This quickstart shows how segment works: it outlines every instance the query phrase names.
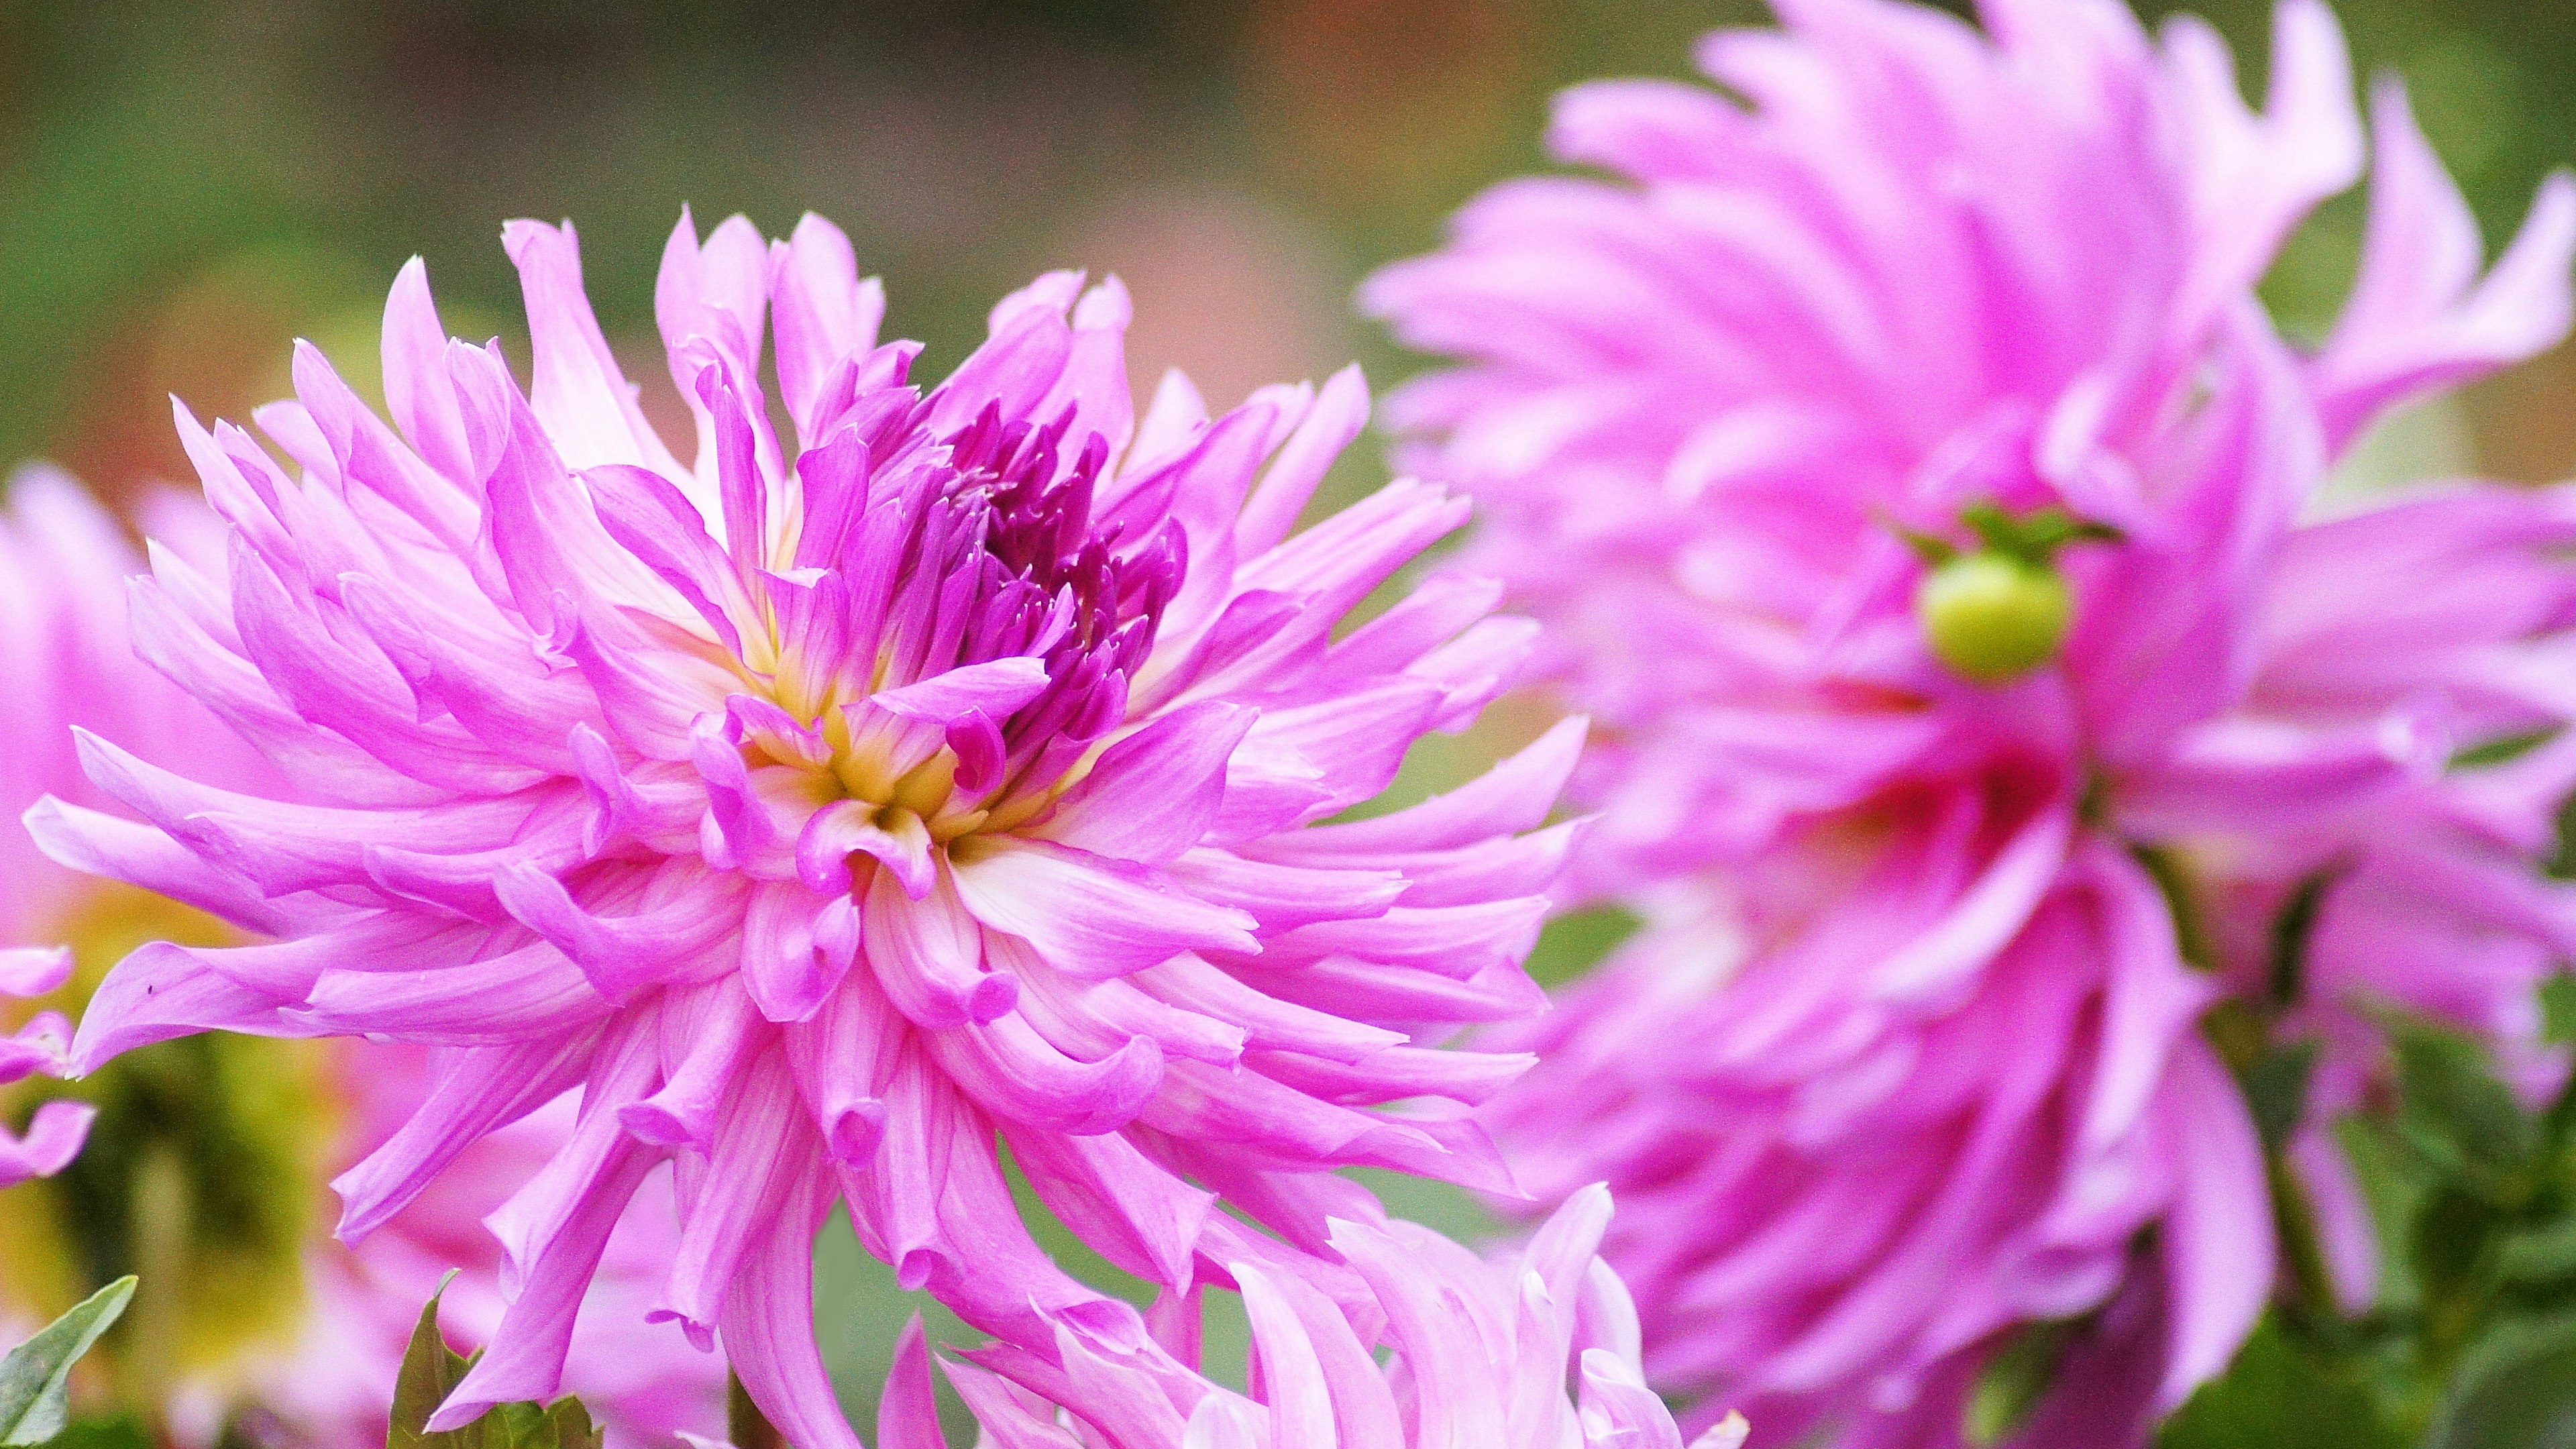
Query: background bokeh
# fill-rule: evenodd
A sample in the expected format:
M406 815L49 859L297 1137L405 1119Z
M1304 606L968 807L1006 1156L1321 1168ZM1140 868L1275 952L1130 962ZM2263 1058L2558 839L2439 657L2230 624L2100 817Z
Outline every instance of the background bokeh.
M673 408L651 324L650 285L663 240L684 202L707 224L738 210L779 235L807 208L833 216L889 287L890 330L925 340L933 377L973 345L991 301L1042 269L1074 265L1123 275L1139 304L1130 344L1138 387L1179 365L1220 405L1267 381L1321 376L1356 356L1381 385L1414 367L1349 310L1351 288L1376 264L1434 245L1443 215L1486 182L1535 166L1550 92L1591 74L1683 74L1695 34L1763 16L1743 0L967 0L734 7L697 0L526 0L388 5L309 0L234 5L13 3L0 4L0 458L53 457L113 496L184 476L165 397L234 418L284 390L289 338L310 336L362 379L384 287L406 256L422 254L455 330L515 338L517 286L496 240L505 217L575 218L601 318L651 398ZM2347 0L2339 8L2363 70L2404 73L2431 136L2467 187L2492 240L2508 234L2542 173L2576 153L2576 19L2565 0ZM2534 481L2576 471L2576 352L2566 350L2397 424L2364 453L2362 472L2484 471ZM862 1424L904 1303L840 1233L825 1260L825 1338ZM2291 249L2269 292L2293 329L2316 330L2349 279L2361 208L2350 198L2328 207ZM1400 790L1433 789L1534 728L1535 704L1418 760ZM2198 7L2234 39L2258 88L2269 16L2266 0L2214 0ZM1596 920L1551 932L1541 969L1571 971L1611 934ZM1455 1229L1475 1222L1471 1204L1408 1187L1402 1204ZM1383 477L1375 447L1363 443L1336 475L1343 497Z

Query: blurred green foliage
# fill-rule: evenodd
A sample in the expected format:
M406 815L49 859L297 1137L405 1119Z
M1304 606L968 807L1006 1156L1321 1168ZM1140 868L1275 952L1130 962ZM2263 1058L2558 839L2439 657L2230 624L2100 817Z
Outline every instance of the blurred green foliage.
M2361 1170L2383 1244L2382 1282L2369 1309L2349 1316L2316 1283L2276 1304L2225 1376L2206 1386L2164 1427L2159 1449L2563 1449L2576 1444L2576 1084L2535 1106L2522 1099L2470 1038L2420 1020L2391 1015L2385 1022L2396 1059L2392 1097L2385 1107L2345 1123L2341 1139ZM2552 984L2554 1039L2564 1045L2576 979L2560 975Z

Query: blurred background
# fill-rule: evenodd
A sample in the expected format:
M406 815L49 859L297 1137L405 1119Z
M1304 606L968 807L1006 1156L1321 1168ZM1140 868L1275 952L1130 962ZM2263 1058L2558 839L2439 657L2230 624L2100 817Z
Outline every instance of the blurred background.
M808 208L836 219L889 288L889 332L924 339L933 378L972 347L991 301L1040 270L1067 265L1120 273L1138 301L1130 354L1139 389L1179 365L1220 405L1267 381L1322 376L1356 356L1381 386L1415 367L1349 311L1351 289L1375 265L1435 245L1443 216L1487 182L1538 166L1549 94L1587 75L1683 73L1697 33L1764 17L1739 0L967 0L748 7L627 0L525 0L373 6L333 0L241 5L0 5L0 461L48 456L114 497L185 476L165 397L235 419L284 391L290 338L314 338L358 381L370 372L383 289L408 255L424 255L452 330L516 341L518 292L497 235L506 217L575 218L600 318L651 396L667 391L649 301L660 247L684 202L704 227L737 210L780 235ZM2492 243L2510 233L2540 176L2576 150L2576 23L2563 0L2344 0L2338 7L2363 70L2403 72L2433 139L2471 194ZM2468 468L2533 481L2576 472L2576 354L2564 351L2390 428L2361 465L2420 475ZM906 1304L840 1233L827 1235L823 1329L852 1410L872 1422L874 1387ZM2327 208L2290 249L2270 292L2293 329L2317 331L2349 281L2361 207L2350 197ZM1419 760L1401 789L1414 794L1456 779L1534 727L1534 706ZM2266 0L2214 0L2198 7L2230 36L2259 88L2269 21ZM1540 967L1552 977L1577 969L1616 929L1581 920L1552 932ZM1401 1205L1453 1229L1474 1223L1472 1206L1412 1188ZM1377 450L1363 443L1337 475L1344 496L1382 480Z

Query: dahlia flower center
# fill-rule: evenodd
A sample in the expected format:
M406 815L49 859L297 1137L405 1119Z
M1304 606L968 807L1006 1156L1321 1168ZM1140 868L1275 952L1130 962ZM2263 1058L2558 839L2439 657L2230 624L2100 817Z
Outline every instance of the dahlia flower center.
M134 1272L144 1280L133 1309L101 1350L122 1397L136 1406L157 1406L180 1376L226 1372L293 1338L304 1301L304 1245L318 1233L337 1112L327 1044L209 1033L128 1052L81 1082L30 1079L5 1096L7 1117L20 1125L46 1100L70 1096L100 1109L83 1152L60 1174L12 1187L0 1204L0 1281L9 1305L33 1317L51 1317L115 1277ZM110 885L90 892L60 932L75 950L75 976L49 1005L75 1010L119 957L146 940L236 945L234 934L199 912L130 886Z
M757 571L768 669L756 669L747 649L736 668L758 691L730 698L715 755L699 761L713 788L724 789L738 759L752 792L805 815L808 875L830 878L829 860L863 865L851 840L917 853L1027 823L1081 776L1126 716L1129 683L1151 649L1157 624L1182 575L1177 529L1128 549L1118 524L1096 525L1093 496L1108 450L1095 435L1068 461L1061 452L1066 426L1003 425L992 410L939 445L877 467L862 520L836 516L849 510L809 468L804 528L789 550L805 567ZM811 548L816 527L837 530L837 548Z

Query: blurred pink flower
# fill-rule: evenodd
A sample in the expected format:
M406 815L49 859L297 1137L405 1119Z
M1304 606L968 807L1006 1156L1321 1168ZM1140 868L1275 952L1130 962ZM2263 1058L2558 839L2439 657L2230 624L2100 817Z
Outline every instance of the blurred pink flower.
M97 1112L87 1104L56 1099L37 1106L22 1134L0 1126L0 1188L59 1173L78 1153ZM24 1024L0 1040L0 1086L18 1082L34 1074L61 1075L70 1038L70 1023L59 1011L38 1011ZM0 996L21 998L42 997L63 986L73 966L68 951L21 947L0 949Z
M1570 1197L1520 1251L1492 1263L1412 1223L1333 1221L1330 1240L1370 1291L1357 1332L1343 1308L1296 1279L1237 1264L1256 1368L1249 1397L1174 1367L1197 1361L1198 1294L1158 1304L1154 1324L1170 1340L1168 1357L1069 1321L1059 1324L1052 1359L1002 1344L942 1364L992 1443L1038 1449L1327 1449L1336 1444L1392 1449L1468 1446L1494 1449L1684 1449L1670 1411L1639 1376L1637 1315L1616 1275L1595 1254L1612 1209L1608 1192L1596 1187ZM932 1406L929 1358L917 1319L905 1332L881 1411L878 1449L947 1449ZM1744 1421L1732 1418L1701 1433L1690 1449L1732 1449L1743 1441Z
M2390 82L2375 105L2378 163L2362 277L2338 328L2314 353L2284 343L2251 293L2290 228L2359 172L2363 141L2340 34L2320 4L2282 5L2267 109L2247 111L2216 33L2186 18L2154 42L2109 0L1989 0L1985 33L1932 10L1871 0L1784 0L1788 31L1715 34L1700 63L1746 102L1680 82L1599 82L1561 99L1556 153L1615 175L1507 182L1462 212L1450 248L1374 278L1364 296L1411 344L1465 358L1390 401L1413 461L1491 506L1470 563L1500 574L1553 631L1549 662L1608 735L1577 788L1605 811L1584 874L1654 923L1523 1044L1547 1060L1494 1115L1540 1200L1606 1176L1626 1205L1607 1252L1638 1293L1660 1381L1750 1403L1765 1438L1839 1422L1852 1443L1951 1444L1979 1364L2016 1324L2100 1313L2022 1442L2122 1444L2227 1362L2273 1288L2271 1213L2255 1123L2196 1021L2221 993L2327 1046L2310 1120L2349 1104L2379 1056L2361 1001L2394 999L2529 1044L2535 980L2576 948L2576 900L2535 872L2576 763L2566 737L2496 768L2447 769L2455 747L2559 728L2576 712L2576 500L2461 484L2355 517L2303 523L2330 460L2385 408L2548 347L2567 329L2576 186L2553 177L2518 241L2482 280L2477 229ZM2284 1145L2326 1224L2325 1254L2348 1301L2369 1294L2370 1226L2332 1141L2312 1128ZM2272 927L2311 881L2322 890L2301 971L2273 969Z
M11 476L0 522L0 672L16 684L0 694L0 805L21 811L49 791L86 791L73 751L70 727L79 723L150 749L174 744L205 719L136 660L123 635L123 580L140 562L113 522L74 481L52 468L29 465ZM69 981L74 960L55 935L70 900L86 893L88 881L46 859L23 831L0 831L0 995L24 998L50 995ZM0 1186L59 1172L77 1153L96 1111L86 1103L56 1099L37 1108L23 1141L0 1129ZM64 1015L47 1009L0 1042L0 1084L63 1073L72 1032Z
M0 533L0 660L20 687L0 696L0 805L14 814L56 796L36 817L49 821L65 799L113 809L81 776L72 730L87 730L151 759L186 760L196 772L240 789L287 790L278 772L136 654L126 635L127 580L145 566L112 519L69 477L33 466L12 478ZM353 1448L382 1444L396 1369L419 1309L450 1266L464 1270L449 1294L447 1320L461 1341L479 1347L500 1315L499 1243L479 1222L570 1135L572 1102L565 1099L476 1147L450 1190L424 1195L359 1246L316 1241L303 1254L307 1300L294 1352L181 1379L171 1421L194 1442L212 1443L244 1393L281 1420L297 1443ZM603 1307L585 1338L598 1345L572 1376L621 1444L667 1443L678 1428L704 1428L721 1416L722 1366L670 1334L642 1335L624 1323L656 1287L678 1237L668 1213L636 1212L621 1229L593 1299ZM94 930L127 905L92 878L48 861L25 831L0 832L0 917L14 946L0 951L0 990L23 997L53 992L70 979L72 951L50 943L70 924ZM422 1048L344 1042L331 1061L346 1166L389 1136L429 1087L432 1053ZM146 504L156 553L221 557L221 522L193 501L161 494ZM64 1164L96 1109L65 1099L41 1105L22 1153L48 1174ZM21 1032L0 1062L0 1080L60 1066L69 1025L50 1011Z
M486 1353L434 1422L555 1392L578 1302L609 1231L647 1173L669 1160L684 1231L651 1314L725 1350L756 1402L803 1449L851 1443L812 1336L811 1241L831 1203L845 1198L866 1248L991 1332L1044 1339L1051 1315L1133 1316L1050 1263L1023 1229L998 1160L1003 1144L1043 1201L1116 1265L1169 1284L1249 1258L1325 1278L1324 1215L1353 1190L1326 1169L1365 1164L1505 1187L1484 1131L1458 1113L1524 1069L1523 1057L1433 1049L1444 1027L1526 1014L1538 996L1520 968L1571 834L1539 829L1580 742L1568 727L1456 794L1376 820L1309 827L1379 792L1420 734L1461 727L1514 675L1532 628L1487 617L1496 587L1445 575L1340 639L1341 616L1464 517L1465 503L1403 481L1292 537L1299 512L1368 409L1355 369L1322 387L1271 387L1213 422L1177 375L1138 420L1124 378L1122 288L1052 273L994 309L990 341L927 393L906 382L917 346L875 342L883 297L819 217L772 244L737 217L702 242L685 215L665 254L656 300L673 376L698 419L697 465L683 466L646 425L588 307L571 229L511 223L536 359L527 395L493 351L447 340L417 262L395 282L383 337L391 429L308 347L262 429L305 469L299 485L240 429L178 422L231 538L228 580L164 562L136 597L139 647L333 805L301 806L205 786L89 741L91 777L157 831L61 807L45 832L57 854L173 893L278 943L218 952L148 945L112 973L81 1025L76 1062L202 1029L386 1037L447 1047L422 1109L341 1183L353 1238L396 1214L477 1138L578 1084L585 1092L572 1140L495 1215L514 1295ZM759 362L775 322L775 387L795 437L774 436ZM1280 1236L1210 1209L1220 1193Z

